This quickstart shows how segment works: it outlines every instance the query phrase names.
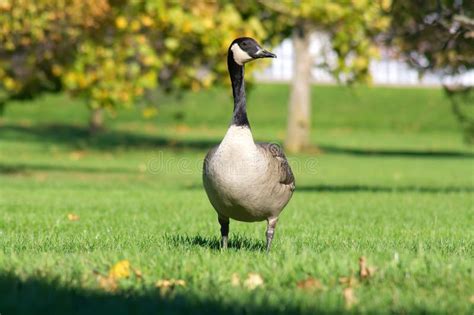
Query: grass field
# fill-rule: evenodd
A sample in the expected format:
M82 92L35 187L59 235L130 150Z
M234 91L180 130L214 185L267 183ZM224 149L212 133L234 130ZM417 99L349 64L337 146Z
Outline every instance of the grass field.
M208 148L219 142L230 120L231 100L229 93L219 90L186 95L181 99L165 98L155 119L144 120L139 112L121 112L116 119L107 121L108 131L90 139L84 126L88 112L83 105L64 96L46 96L34 102L11 104L0 121L0 311L2 315L40 313L88 314L92 312L115 314L140 313L252 314L315 313L365 313L474 314L474 151L463 144L459 128L441 91L429 89L345 88L316 86L313 91L313 142L320 146L320 152L289 156L296 178L297 190L280 218L271 254L264 254L265 223L230 223L230 248L224 252L219 251L219 226L201 184L201 162ZM256 140L281 142L285 132L287 85L258 85L249 96L249 115ZM117 281L117 289L102 282L112 265L123 259L142 272ZM251 291L244 283L234 286L231 280L235 273L244 281L249 273L258 273L263 279L264 285ZM367 279L358 278L358 258L363 255L376 272ZM156 287L158 279L183 279L187 285L165 291ZM320 284L311 289L298 288L297 284L308 277L317 278ZM68 213L78 215L80 220L68 220ZM341 277L351 278L350 284L340 281Z

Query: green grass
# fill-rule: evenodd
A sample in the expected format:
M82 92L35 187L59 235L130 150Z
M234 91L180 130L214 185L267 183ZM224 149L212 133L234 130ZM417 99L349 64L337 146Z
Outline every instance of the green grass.
M431 89L345 88L317 86L313 92L313 142L321 147L321 153L289 156L297 181L297 190L281 217L270 256L263 253L265 224L231 222L230 249L223 253L219 249L219 225L201 186L201 163L207 149L220 140L230 119L231 99L227 92L219 90L186 95L180 100L167 98L159 105L159 116L145 121L139 112L121 112L117 119L107 121L110 130L91 139L83 127L88 112L82 104L62 96L47 96L34 102L13 104L8 107L0 125L0 314L63 313L71 314L100 313L249 313L423 313L473 314L474 310L474 154L471 148L464 146L459 128L441 91ZM249 114L256 140L280 141L284 138L288 89L285 85L259 85L250 93ZM118 290L112 293L99 288L96 272L106 274L110 266L122 259L127 259L144 274L141 280L134 277L120 281ZM346 307L339 278L357 274L359 256L366 256L370 265L378 268L372 277L353 286L357 302L351 309ZM264 278L264 287L253 290L231 286L232 273L244 278L250 272L257 272ZM184 279L187 285L163 296L155 286L156 280L169 278ZM297 282L309 276L319 279L323 288L313 292L297 289ZM66 218L68 213L80 215L80 221L72 222Z

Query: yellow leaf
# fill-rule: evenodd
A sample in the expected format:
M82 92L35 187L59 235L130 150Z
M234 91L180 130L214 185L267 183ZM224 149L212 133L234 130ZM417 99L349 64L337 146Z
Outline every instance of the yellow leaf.
M12 79L8 77L6 78L5 78L3 83L6 89L9 90L14 90L16 87L16 82Z
M149 27L153 25L153 19L150 17L145 15L141 17L141 22L144 26Z
M69 213L67 216L68 220L71 221L77 221L81 218L79 216L73 213Z
M127 27L128 23L126 18L122 16L119 16L115 21L115 23L118 29L125 29Z
M130 262L127 260L122 260L120 261L110 268L109 273L109 277L116 279L127 278L130 276Z

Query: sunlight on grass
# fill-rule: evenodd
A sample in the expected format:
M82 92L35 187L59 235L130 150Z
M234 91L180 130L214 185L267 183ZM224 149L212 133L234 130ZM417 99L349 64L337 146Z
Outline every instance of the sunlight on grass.
M293 198L281 216L271 254L265 255L264 223L247 224L231 221L229 250L222 252L219 247L219 228L216 216L201 186L201 164L207 149L217 143L224 133L230 117L230 98L226 93L215 90L165 104L158 117L151 121L140 120L136 113L129 112L110 122L108 132L90 139L82 125L86 115L82 104L69 102L60 107L54 102L64 102L64 96L50 96L31 104L15 104L8 108L0 128L0 314L31 313L47 309L59 313L84 313L91 309L99 313L148 313L152 310L170 313L208 313L225 312L230 314L345 313L472 313L474 288L474 202L473 151L461 143L461 135L439 90L397 90L360 88L352 91L334 87L315 87L313 141L320 146L320 152L288 157L295 172L297 188ZM287 87L267 85L254 89L249 101L252 126L259 140L282 140L285 128ZM361 275L359 259L365 255L369 272ZM120 276L111 280L109 276L115 265ZM382 101L393 111L378 109ZM349 103L349 92L355 95Z

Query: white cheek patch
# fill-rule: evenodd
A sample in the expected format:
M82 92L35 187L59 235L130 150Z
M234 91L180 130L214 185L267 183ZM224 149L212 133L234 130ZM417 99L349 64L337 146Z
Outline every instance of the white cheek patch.
M253 59L248 53L241 49L238 44L233 44L231 48L232 53L233 51L233 56L234 60L237 64L242 66L245 63Z

